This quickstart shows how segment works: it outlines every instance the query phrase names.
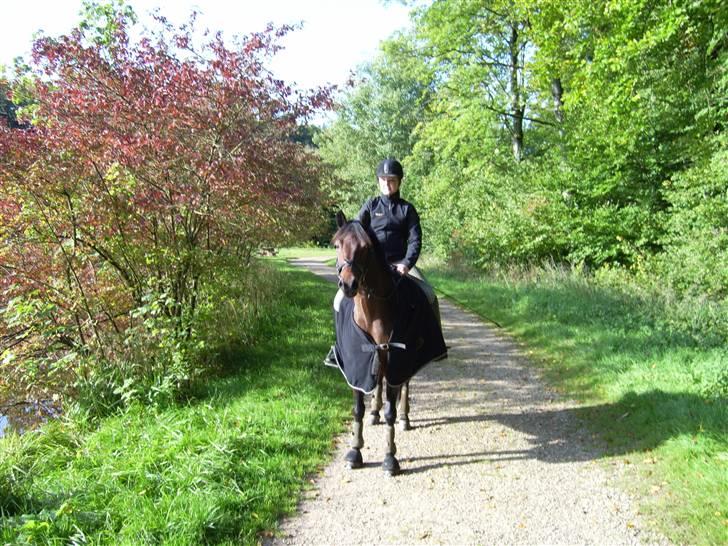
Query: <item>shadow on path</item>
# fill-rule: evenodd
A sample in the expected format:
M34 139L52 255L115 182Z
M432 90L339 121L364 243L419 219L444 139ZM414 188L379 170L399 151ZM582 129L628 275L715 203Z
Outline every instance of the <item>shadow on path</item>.
M413 468L407 472L421 472L435 467L460 466L487 461L498 461L516 459L534 459L552 463L587 461L609 456L620 455L654 449L674 437L702 433L725 435L728 431L728 417L725 398L712 402L723 406L725 419L718 418L708 422L697 417L691 419L691 407L697 409L706 403L705 399L692 394L682 393L671 393L655 390L639 394L631 392L615 403L585 406L574 408L516 413L489 413L418 420L411 416L413 430L446 427L466 423L497 423L509 429L526 434L529 447L525 449L454 453L449 455L417 456L408 459L413 462L431 460L439 463ZM686 409L678 418L672 418L671 425L638 437L632 432L636 427L635 421L641 421L653 414L668 416L672 414L668 409L676 406ZM575 431L573 424L583 422L586 416L601 424L600 431L607 441L598 451L593 447L597 442L593 436ZM574 449L574 441L584 444L581 449ZM494 430L484 426L482 430Z

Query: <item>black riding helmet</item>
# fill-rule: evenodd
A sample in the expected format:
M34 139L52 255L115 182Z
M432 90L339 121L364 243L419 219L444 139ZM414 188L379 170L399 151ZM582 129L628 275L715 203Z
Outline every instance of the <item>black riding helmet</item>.
M401 164L396 159L392 158L387 158L379 163L377 167L376 172L377 177L384 176L397 176L401 180L403 177L403 169Z

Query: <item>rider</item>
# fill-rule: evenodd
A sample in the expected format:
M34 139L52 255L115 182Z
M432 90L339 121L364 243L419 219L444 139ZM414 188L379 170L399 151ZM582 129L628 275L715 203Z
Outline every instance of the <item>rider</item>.
M420 254L422 233L418 213L413 205L400 197L399 191L403 176L403 167L395 158L387 158L380 162L376 170L381 195L368 199L359 211L357 218L365 228L370 228L381 246L387 260L400 275L407 275L414 278L425 293L440 323L439 308L435 291L425 280L422 274L415 266ZM338 312L340 303L344 296L343 291L339 289L334 300L334 309ZM325 363L335 365L333 347L325 359Z

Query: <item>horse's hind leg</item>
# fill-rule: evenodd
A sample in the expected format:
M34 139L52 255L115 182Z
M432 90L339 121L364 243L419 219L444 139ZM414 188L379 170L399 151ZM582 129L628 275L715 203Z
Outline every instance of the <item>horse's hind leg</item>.
M409 382L406 382L402 385L399 397L398 418L399 427L401 431L406 431L411 429L409 418Z
M350 449L345 456L345 460L349 468L354 469L360 468L364 465L361 453L361 449L364 445L363 438L363 418L365 411L364 394L359 391L353 390L354 400L353 415L354 419L353 424L353 435L350 445Z
M400 466L395 456L396 452L395 437L395 424L397 413L397 398L399 391L399 387L392 387L387 384L386 389L386 395L387 403L384 414L386 422L386 431L387 445L384 460L382 466L384 471L393 476L400 472Z
M375 425L380 423L380 411L383 405L382 400L382 380L380 379L377 384L376 388L372 396L370 408L369 419L369 424Z

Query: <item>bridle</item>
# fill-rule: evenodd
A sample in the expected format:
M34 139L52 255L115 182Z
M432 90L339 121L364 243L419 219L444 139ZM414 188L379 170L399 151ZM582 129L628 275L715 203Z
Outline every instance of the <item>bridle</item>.
M336 268L339 281L343 282L341 275L343 270L347 267L351 270L354 275L359 281L361 283L366 275L367 269L365 269L356 264L354 260L343 259L343 263L337 262Z
M344 258L339 259L338 254L342 240L335 238L334 245L337 250L337 258L336 267L339 286L343 285L342 273L347 266L358 281L360 286L359 290L369 299L373 298L383 300L389 300L394 294L399 284L399 280L395 282L391 292L385 296L380 296L375 293L373 288L367 286L365 279L373 258L371 254L367 254L367 260L366 267L357 264L354 258L350 259Z
M375 298L375 299L388 300L392 297L401 281L401 277L395 282L391 292L386 296L380 296L374 293L373 289L369 287L364 283L364 279L368 270L356 264L354 260L343 259L341 264L338 260L336 266L338 279L342 284L343 282L341 275L344 269L348 267L359 281L361 290L362 290L368 299Z

